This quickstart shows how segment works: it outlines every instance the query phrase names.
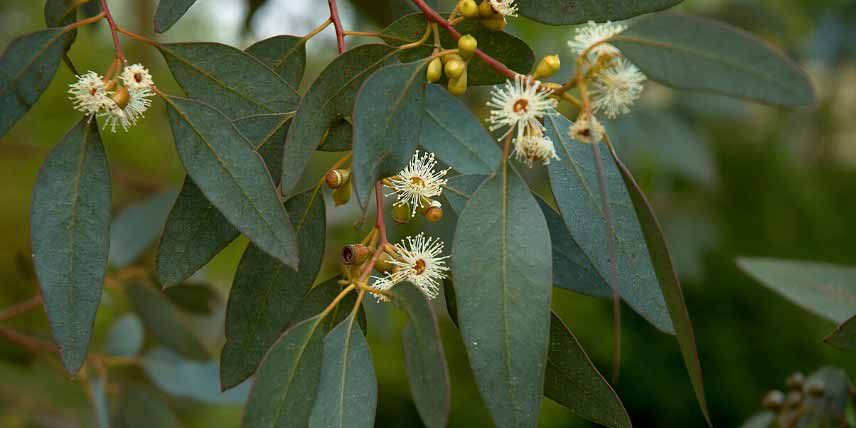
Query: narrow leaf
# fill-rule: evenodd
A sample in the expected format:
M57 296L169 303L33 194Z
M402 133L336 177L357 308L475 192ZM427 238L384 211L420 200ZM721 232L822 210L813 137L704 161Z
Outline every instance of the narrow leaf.
M549 315L551 295L551 265L549 237L546 223L537 203L524 182L517 174L501 168L500 172L482 183L460 215L453 245L452 262L457 294L456 298L460 328L469 359L481 394L498 427L530 427L536 424L542 394L549 336Z
M383 66L395 62L395 50L385 45L367 44L352 49L337 57L323 70L310 87L301 101L287 138L283 160L282 188L284 193L290 192L299 181L308 162L314 152L333 132L333 128L341 128L338 137L348 142L351 140L351 126L346 119L351 117L357 92L363 83L374 71Z
M254 151L252 146L220 112L201 102L185 98L165 97L175 142L180 158L189 175L202 192L236 228L246 235L253 243L289 266L297 266L297 247L293 231L270 176L261 157Z
M391 290L395 296L394 302L406 312L409 320L404 329L402 339L408 380L415 405L425 426L429 428L441 428L447 425L450 407L450 386L449 375L436 316L429 302L421 291L413 285L406 283L397 286Z
M178 428L182 426L173 412L159 397L157 392L146 386L132 384L125 387L120 404L120 414L121 426L125 428Z
M321 319L317 316L297 324L285 332L271 348L261 363L247 402L241 426L245 428L286 428L307 426L320 380L324 355L324 329L320 327Z
M54 340L60 349L63 364L68 372L74 376L85 360L96 314L101 299L102 285L107 267L109 240L111 197L109 169L95 120L90 122L84 119L72 128L49 153L37 177L32 199L31 218L31 241L35 268Z
M682 0L534 0L519 0L519 13L523 16L549 25L569 25L585 23L589 21L599 22L624 20L635 16L668 8L681 3Z
M674 269L666 241L661 227L650 204L631 174L614 152L610 151L626 185L638 217L662 292L665 299L680 348L697 399L708 425L712 426L707 405L704 389L702 372L692 325L677 274Z
M740 268L762 284L799 306L817 315L838 323L843 323L856 313L856 268L804 261L796 261L761 258L738 258L737 263Z
M613 38L611 43L644 71L648 77L666 85L681 89L701 90L788 107L802 106L815 103L814 91L808 76L791 60L782 53L738 28L705 18L670 13L652 15L635 22L628 30Z
M156 33L161 33L165 32L171 28L187 11L195 2L197 0L159 0L158 6L156 11L154 24Z
M269 348L289 326L302 319L295 318L302 310L311 291L323 257L326 227L324 201L320 190L310 189L291 198L286 204L296 231L301 257L298 271L293 270L252 245L247 248L239 264L229 297L226 316L226 340L221 357L221 380L223 389L231 388L252 375Z
M53 79L65 51L73 35L62 28L50 28L21 36L10 42L0 59L0 136L4 136L21 117L36 103Z
M210 356L205 344L194 334L186 320L177 308L160 292L148 284L133 282L125 284L129 300L134 310L140 317L146 329L163 344L189 358L206 361Z
M352 171L352 180L354 191L362 207L366 208L376 181L382 176L391 176L397 174L409 161L417 145L424 111L426 79L425 74L426 60L412 63L384 67L366 80L358 96L354 111L354 141Z
M162 390L175 397L190 398L197 401L213 404L244 404L250 389L250 381L228 391L222 392L217 377L219 370L217 362L212 360L202 362L188 360L166 348L158 347L146 353L142 358L141 367L152 382Z
M324 340L323 359L320 381L309 421L309 428L370 428L374 426L377 397L377 382L368 345L361 329L356 326L356 317L351 315L329 333Z
M129 206L122 210L115 218L111 226L109 259L112 266L116 268L122 268L132 263L141 256L143 252L155 242L162 232L167 216L177 196L177 192L171 190L157 193L144 200Z
M256 42L244 51L258 59L270 68L286 81L292 88L299 88L304 75L306 64L306 38L286 35L279 35Z
M605 231L611 231L615 245L618 280L616 287L623 300L633 309L660 330L671 334L674 330L669 315L647 248L644 235L620 172L610 160L608 154L601 150L613 224L607 228L601 202L595 163L590 146L569 139L567 132L571 122L559 114L549 116L545 119L546 135L556 143L559 160L551 162L548 168L551 187L559 210L565 223L577 242L599 273L601 278L610 278L611 260Z

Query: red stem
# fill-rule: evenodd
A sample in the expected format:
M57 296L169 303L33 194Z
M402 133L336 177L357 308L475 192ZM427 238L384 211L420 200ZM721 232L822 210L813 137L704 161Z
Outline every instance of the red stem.
M415 5L423 12L427 19L435 22L445 29L456 41L462 36L451 24L422 0L412 0ZM477 48L474 54L498 72L504 75L510 79L514 79L517 73L510 69L501 62L497 60Z
M383 205L382 182L378 181L375 186L376 208L377 212L375 226L379 230L380 236L380 240L371 259L364 269L358 280L360 284L364 283L368 278L371 271L374 267L380 256L384 252L384 248L388 242L383 212Z
M42 302L41 295L37 295L27 300L19 303L0 311L0 321L9 319L31 310L39 306Z
M330 17L333 23L335 30L337 41L338 52L341 54L345 51L345 47L344 30L340 19L338 14L338 10L336 0L328 0L328 2L330 13Z
M112 37L117 58L121 60L124 63L128 63L121 48L118 35L118 27L111 13L107 4L107 0L100 0L102 11L109 25Z

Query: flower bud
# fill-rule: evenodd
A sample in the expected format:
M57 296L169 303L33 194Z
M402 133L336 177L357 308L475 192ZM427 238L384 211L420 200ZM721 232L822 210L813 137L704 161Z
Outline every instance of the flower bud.
M384 251L378 258L374 266L374 268L380 272L385 273L391 273L396 267L391 261L392 257Z
M477 48L477 40L472 36L468 34L461 37L458 41L458 45L459 53L463 58L468 60L472 57L474 53Z
M371 251L365 245L359 244L352 244L344 247L342 251L341 259L343 264L348 265L358 265L363 263L368 257Z
M505 17L499 14L496 14L488 18L483 19L481 22L484 27L489 30L494 31L502 31L506 27L507 23Z
M128 104L130 100L130 94L128 90L123 86L119 86L115 92L112 98L114 102L120 109L124 109Z
M783 406L785 401L785 397L784 393L778 390L772 390L764 396L761 403L763 407L769 410L774 411L778 411Z
M337 189L344 185L348 183L350 178L350 171L346 169L337 169L333 170L329 170L324 177L326 185L332 189Z
M558 55L548 55L543 58L538 65L533 76L534 79L548 78L554 75L560 68L560 60Z
M461 0L458 6L461 14L463 16L466 18L476 18L479 14L479 7L474 0Z
M804 375L800 372L794 372L788 377L786 381L786 385L789 390L798 389L802 389L805 382Z
M426 79L429 83L433 83L438 81L442 76L443 65L441 58L434 58L429 64L426 71Z
M483 0L481 4L479 4L478 9L479 14L484 18L488 18L493 16L497 14L493 8L490 4L488 0Z
M350 199L352 188L351 184L349 182L335 189L334 189L332 193L332 197L336 206L340 206L346 204Z
M457 60L451 60L445 63L444 69L446 76L450 79L456 79L460 77L464 73L466 69L466 65L463 61Z
M465 69L464 72L459 78L455 79L449 79L448 85L447 87L450 93L457 96L463 95L466 91L467 87L467 74Z
M399 204L393 204L392 217L395 222L399 224L406 224L410 222L411 216L411 206L407 203L403 203Z
M441 59L443 63L444 64L450 61L458 60L459 61L463 61L463 58L457 53L452 53L441 56Z
M440 221L443 217L443 211L441 203L438 201L432 201L428 208L424 211L423 215L425 219L431 222L436 222Z
M792 408L796 407L802 403L803 399L803 394L799 391L793 390L787 393L785 400L785 404L788 408Z

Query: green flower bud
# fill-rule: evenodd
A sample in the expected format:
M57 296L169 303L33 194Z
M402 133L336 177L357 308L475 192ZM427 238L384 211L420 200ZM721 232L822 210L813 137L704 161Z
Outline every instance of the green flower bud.
M456 79L449 79L448 85L447 87L450 93L457 96L463 95L466 91L467 87L467 74L465 69L462 75Z
M482 25L489 30L494 31L501 31L507 26L507 22L504 16L495 13L492 17L486 18L481 21Z
M472 19L479 15L479 7L474 0L461 0L458 6L460 14L466 18Z
M450 79L456 79L460 77L466 70L466 65L463 61L457 60L451 60L445 63L444 69L446 76Z
M460 55L465 59L470 59L473 55L477 47L477 40L473 36L469 35L463 35L458 41L458 46Z
M493 8L490 4L488 0L483 0L481 4L479 4L478 9L479 14L484 18L488 18L497 15L497 14Z
M429 83L433 83L438 81L442 76L443 65L441 58L434 58L429 64L426 71L426 78Z
M536 79L541 79L550 77L554 75L560 68L560 60L558 55L548 55L543 58L538 65L533 76Z

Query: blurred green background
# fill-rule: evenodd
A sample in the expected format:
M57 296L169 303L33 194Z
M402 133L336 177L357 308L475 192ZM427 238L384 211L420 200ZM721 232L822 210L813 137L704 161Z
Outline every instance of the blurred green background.
M761 396L795 370L809 372L822 365L836 364L854 372L853 356L829 348L820 341L834 326L803 311L756 284L734 266L736 255L759 255L856 264L856 120L856 3L846 0L687 0L678 10L717 18L741 27L784 49L805 67L815 83L820 103L813 109L785 111L712 96L670 91L650 82L635 114L608 127L661 217L681 275L701 357L714 425L733 428L757 409ZM74 76L62 65L52 85L33 110L0 140L0 236L0 309L30 297L38 290L29 267L29 207L31 190L39 167L49 148L79 119L66 99L66 89ZM704 426L674 339L660 333L625 308L621 376L615 387L637 427L699 427ZM0 427L93 427L85 384L68 380L51 357L31 355L0 338ZM218 41L242 47L275 34L304 34L327 18L326 2L315 0L201 0L161 41ZM111 165L116 212L155 191L179 187L182 176L162 103L155 102L146 119L129 133L103 134ZM379 381L378 427L421 426L407 388L399 336L404 320L398 310L368 303L370 343ZM609 302L556 290L554 305L604 374L609 377L612 357ZM453 384L450 427L491 426L468 369L464 351L442 307L438 305ZM186 427L238 427L241 406L163 395ZM365 31L376 30L412 9L402 0L340 0L346 29ZM41 0L3 0L0 4L0 45L5 46L16 36L43 27ZM558 52L566 65L572 62L564 42L572 35L571 27L547 27L518 17L507 29L530 43L538 56ZM82 30L70 54L80 70L105 71L113 57L105 25ZM122 26L150 36L155 0L116 0L109 2ZM329 210L328 252L331 260L340 246L362 235L351 226L359 216L353 206ZM237 241L198 276L217 286L225 297L245 242ZM157 51L126 39L124 46L129 60L149 65L160 88L179 93ZM94 351L101 349L110 323L129 309L122 294L109 289L99 312ZM306 86L336 52L331 28L310 43ZM584 427L591 426L545 398L540 427ZM49 338L42 308L4 324L39 337ZM121 381L146 378L138 367L112 369L108 394L114 407ZM222 339L222 312L200 321L213 348ZM326 155L316 158L306 180L316 180L337 156ZM485 90L471 90L467 100L482 114ZM543 169L529 176L534 188L543 188ZM349 38L349 47L370 40ZM138 263L151 268L151 254ZM330 268L319 279L333 275Z

